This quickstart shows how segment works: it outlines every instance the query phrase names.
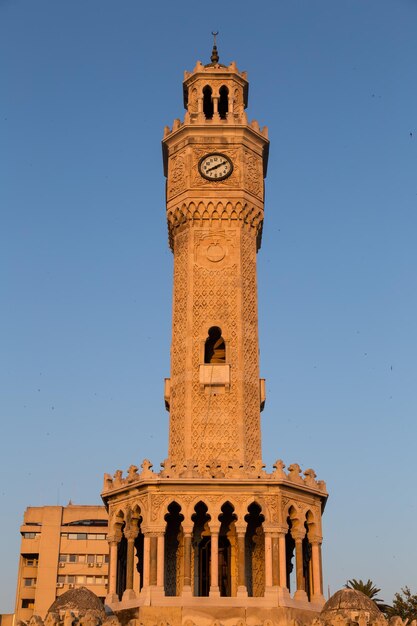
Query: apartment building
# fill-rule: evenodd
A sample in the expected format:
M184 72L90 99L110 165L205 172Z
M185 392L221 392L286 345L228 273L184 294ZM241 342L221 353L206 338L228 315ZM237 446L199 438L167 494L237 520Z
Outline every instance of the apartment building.
M89 589L104 601L107 592L108 572L108 548L107 535L108 517L104 506L76 505L69 503L66 507L58 506L28 507L24 514L24 520L20 530L21 540L16 599L15 616L17 620L28 621L33 614L39 615L44 618L51 604L68 589L84 586Z

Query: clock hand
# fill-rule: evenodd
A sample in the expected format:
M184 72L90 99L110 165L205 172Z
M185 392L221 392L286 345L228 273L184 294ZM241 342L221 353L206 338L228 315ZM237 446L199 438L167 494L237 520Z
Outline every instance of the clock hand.
M210 168L207 169L206 172L209 172L225 164L227 162L225 161L220 163L219 163L215 165Z

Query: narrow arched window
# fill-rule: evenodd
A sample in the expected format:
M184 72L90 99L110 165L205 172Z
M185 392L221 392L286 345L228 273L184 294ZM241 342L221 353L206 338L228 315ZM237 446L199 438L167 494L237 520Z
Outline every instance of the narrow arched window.
M219 91L219 98L218 109L219 115L221 119L226 119L228 111L228 97L229 91L227 87L226 86L222 86Z
M207 364L220 364L225 363L226 359L226 353L225 342L222 336L222 330L218 327L211 327L208 332L208 336L205 343L205 349L204 362Z
M212 90L211 88L208 84L203 90L203 111L206 118L207 119L212 119L213 115L213 109Z

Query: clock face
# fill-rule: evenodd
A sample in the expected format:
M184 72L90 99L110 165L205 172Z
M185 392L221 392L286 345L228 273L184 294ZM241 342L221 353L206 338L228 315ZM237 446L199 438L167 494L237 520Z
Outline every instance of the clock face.
M205 178L209 180L222 180L228 177L233 172L233 165L231 160L225 155L218 153L211 153L202 158L199 163L199 173Z

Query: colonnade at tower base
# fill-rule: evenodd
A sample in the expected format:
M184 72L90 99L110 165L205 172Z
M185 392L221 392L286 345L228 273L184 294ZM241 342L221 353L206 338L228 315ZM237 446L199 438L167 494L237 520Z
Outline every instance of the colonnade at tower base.
M291 464L286 472L283 461L277 461L269 473L261 460L246 468L234 462L199 465L191 460L179 471L167 461L159 473L153 472L151 463L145 459L140 472L136 466L130 466L125 476L120 470L112 477L106 474L102 496L109 511L109 526L108 535L110 558L108 594L106 602L110 609L125 620L137 619L139 624L165 622L171 626L225 624L264 624L266 619L271 626L289 623L296 618L308 625L324 606L321 557L321 515L327 495L324 482L316 480L314 471L310 469L302 473L298 464Z

